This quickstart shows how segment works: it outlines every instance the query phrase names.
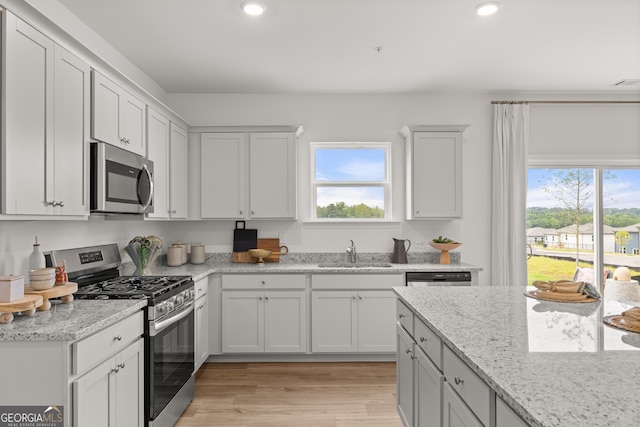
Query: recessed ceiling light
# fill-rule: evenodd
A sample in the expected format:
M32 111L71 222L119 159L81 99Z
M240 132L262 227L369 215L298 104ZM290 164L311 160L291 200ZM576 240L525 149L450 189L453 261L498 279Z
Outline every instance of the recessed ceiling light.
M476 13L481 16L487 16L496 13L499 7L499 3L497 2L491 1L489 2L485 2L477 5L475 8Z
M244 2L246 3L242 3L242 8L245 13L252 16L258 16L262 14L266 9L266 8L263 4L256 2Z

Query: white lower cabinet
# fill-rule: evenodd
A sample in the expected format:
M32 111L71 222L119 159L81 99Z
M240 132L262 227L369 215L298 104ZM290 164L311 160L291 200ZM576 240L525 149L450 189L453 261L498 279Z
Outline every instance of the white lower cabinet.
M110 427L121 426L143 426L144 404L140 391L144 389L143 377L144 373L144 347L142 339L138 339L123 351L108 359L81 377L73 383L74 403L74 426L79 427L90 425Z
M415 386L414 390L415 396L415 408L414 412L415 426L420 427L442 426L442 396L444 381L444 376L422 350L416 345L415 356Z
M496 399L496 427L525 427L528 425L499 397L498 396Z
M73 423L74 427L93 426L116 427L144 426L144 363L143 320L142 311L103 330L72 345L73 371L79 375L72 383L73 403Z
M429 328L402 303L398 301L397 310L398 315L397 330L397 409L403 424L408 427L445 426L445 427L522 426L527 424L510 424L511 416L521 422L520 418L503 403L501 408L495 401L495 392L485 383ZM495 425L492 420L492 408L497 408Z
M209 333L210 321L209 317L208 280L208 276L195 282L195 338L194 342L195 346L195 369L196 373L209 356Z
M307 351L307 309L306 284L305 275L225 275L222 279L222 353L303 353Z
M396 351L395 325L395 310L396 298L391 288L395 286L402 286L402 275L355 274L314 274L311 279L312 291L311 323L312 327L312 352L331 353L357 352L362 353L392 353Z
M453 389L450 383L447 382L444 386L443 395L443 410L444 414L443 421L444 421L443 426L448 427L482 427L484 426L478 419L465 403L465 402Z
M395 297L392 291L326 291L322 290L312 292L312 352L394 352L396 347L395 340L394 317Z

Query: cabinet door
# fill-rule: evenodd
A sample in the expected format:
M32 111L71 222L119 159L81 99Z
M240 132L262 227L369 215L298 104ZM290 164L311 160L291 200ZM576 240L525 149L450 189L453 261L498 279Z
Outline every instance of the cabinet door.
M449 383L445 381L444 385L443 398L443 427L483 427L483 425L475 416L453 389Z
M147 150L147 156L153 162L154 170L153 176L154 180L154 191L153 200L154 212L147 215L151 218L161 218L165 219L169 218L169 193L170 189L169 154L169 130L170 124L168 119L159 113L148 107L147 114L148 137Z
M235 218L245 218L245 188L246 184L245 151L245 135L241 133L213 133L201 135L201 218L206 219Z
M188 214L188 155L187 132L171 122L170 127L170 175L170 217L176 219L186 219Z
M461 132L413 132L412 180L411 195L413 204L410 218L462 218L462 137Z
M120 109L120 127L119 131L120 135L120 140L124 143L123 148L142 156L146 156L146 130L145 123L146 107L145 103L135 97L122 89L121 88Z
M51 181L47 180L47 200L54 202L54 208L58 214L67 215L87 215L89 211L89 202L88 175L89 159L88 154L90 99L90 67L86 63L62 48L56 44L55 48L54 75L54 122L52 154L46 157L52 157L52 169L54 176Z
M277 291L265 293L265 309L264 340L266 352L276 352L299 353L306 352L307 320L307 310L306 291L289 292L285 291Z
M346 291L313 291L312 296L312 352L357 352L357 297L356 292Z
M250 218L296 218L296 162L295 137L293 133L251 133L249 141L250 213Z
M4 9L2 13L5 40L3 40L3 94L4 134L2 158L3 175L2 210L4 214L46 214L48 209L44 183L53 181L52 163L47 164L46 152L52 149L53 109L53 70L54 42Z
M94 70L92 74L93 79L92 84L92 119L91 134L92 138L120 147L122 143L120 139L119 128L122 89L112 81Z
M500 397L496 397L496 427L527 427L527 424L505 403Z
M395 313L397 299L392 291L358 291L357 323L358 349L359 352L396 352L396 346Z
M207 359L209 355L209 312L208 295L206 294L196 300L195 309L195 371L197 371Z
M397 358L396 362L397 378L397 409L404 426L409 427L414 426L413 417L414 411L414 342L410 335L397 323Z
M444 380L444 376L425 354L416 344L414 347L415 357L415 380L414 399L415 411L414 418L416 427L441 427L442 423L442 396Z
M115 367L115 358L110 358L80 378L73 382L73 423L74 427L94 426L99 427L109 427L109 422L113 415L110 409L109 401L110 399L110 377Z
M143 340L140 339L129 346L116 356L116 371L112 374L114 391L112 404L115 408L115 422L114 426L121 427L136 426L140 427L144 425L144 349Z
M264 351L264 298L262 292L223 292L223 297L222 313L223 317L222 324L223 328L222 335L223 342L222 346L223 353L252 353Z

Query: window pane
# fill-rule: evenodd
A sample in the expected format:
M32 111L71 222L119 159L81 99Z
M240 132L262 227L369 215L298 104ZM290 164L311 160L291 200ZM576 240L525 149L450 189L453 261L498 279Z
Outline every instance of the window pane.
M528 261L528 283L538 280L548 281L563 280L573 280L577 267L593 269L593 210L594 202L593 169L583 168L570 168L540 169L530 168L528 178L527 211L527 244L530 257Z
M385 148L356 148L346 147L344 148L317 148L315 154L315 181L320 182L381 182L385 181Z
M640 255L639 251L640 217L640 169L611 169L603 171L603 176L608 178L603 186L604 255L605 268L613 271L620 266L629 267L632 276L640 276Z
M384 218L384 187L363 187L352 186L348 187L317 187L317 207L316 205L317 218Z
M602 169L603 194L601 202L594 199L593 176L601 171L596 169L578 168L536 169L530 167L528 180L527 217L527 238L528 250L531 256L528 261L529 285L535 280L549 280L572 279L578 266L584 270L588 281L592 272L594 259L593 208L600 202L603 207L603 236L600 236L603 245L605 274L612 272L619 266L629 267L632 276L640 276L639 236L640 232L640 169Z

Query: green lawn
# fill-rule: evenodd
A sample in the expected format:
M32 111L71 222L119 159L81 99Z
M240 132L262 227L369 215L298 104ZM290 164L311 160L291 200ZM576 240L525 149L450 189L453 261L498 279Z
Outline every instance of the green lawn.
M543 256L533 256L528 261L528 278L529 284L537 280L545 281L566 280L572 280L576 269L575 261L569 260L560 260ZM593 268L592 264L580 262L579 267ZM640 275L640 271L631 269L631 276ZM605 268L613 271L617 267L605 266Z

